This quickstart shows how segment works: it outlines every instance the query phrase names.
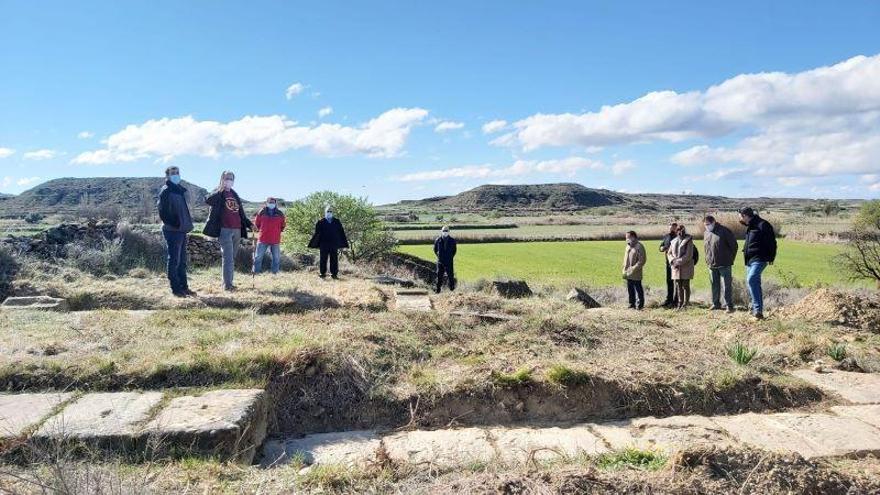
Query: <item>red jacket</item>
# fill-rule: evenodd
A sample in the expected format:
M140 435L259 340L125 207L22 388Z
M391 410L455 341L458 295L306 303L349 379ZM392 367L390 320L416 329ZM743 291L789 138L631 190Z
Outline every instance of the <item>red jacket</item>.
M268 213L266 208L262 208L255 218L254 223L259 230L259 242L266 244L280 244L281 238L281 233L284 229L286 225L286 219L283 212L277 211L271 215Z

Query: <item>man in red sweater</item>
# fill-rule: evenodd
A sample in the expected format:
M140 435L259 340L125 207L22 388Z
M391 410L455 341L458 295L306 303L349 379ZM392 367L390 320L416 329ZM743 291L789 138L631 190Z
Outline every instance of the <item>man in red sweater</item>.
M280 269L280 251L281 233L285 229L286 223L285 215L277 206L277 199L269 197L266 202L266 206L259 211L255 218L254 223L259 232L259 236L254 259L253 270L254 273L260 273L262 268L262 261L268 248L271 252L271 257L272 261L271 268L273 274L277 274Z

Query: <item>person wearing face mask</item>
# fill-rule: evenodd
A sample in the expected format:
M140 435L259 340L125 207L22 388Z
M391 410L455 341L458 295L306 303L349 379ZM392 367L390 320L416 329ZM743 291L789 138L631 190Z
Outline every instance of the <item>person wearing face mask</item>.
M623 266L623 277L626 281L629 300L629 308L640 310L644 309L644 292L642 283L643 273L643 268L646 262L646 251L644 247L640 242L635 231L630 231L626 233L626 247Z
M277 206L277 202L276 198L268 197L264 208L259 211L253 222L259 233L259 237L254 256L253 273L260 273L262 269L262 262L267 250L270 250L272 259L271 270L273 274L277 274L280 270L280 249L281 235L286 226L286 219L284 213Z
M437 258L436 278L437 277L435 292L440 293L443 284L444 274L448 280L448 286L451 292L455 290L456 282L454 274L454 260L457 250L457 241L450 235L449 226L443 226L441 230L441 235L434 241L434 252Z
M172 166L165 170L165 183L159 192L158 205L159 215L163 225L162 230L166 243L167 251L167 274L173 295L177 297L195 296L197 294L189 289L187 278L187 234L193 230L193 222L186 198L187 189L182 186L179 168Z
M662 306L669 308L678 306L678 301L675 293L671 267L669 263L668 258L664 256L667 292L666 300ZM667 253L673 239L675 239L678 225L675 221L669 225L669 231L662 239L658 250L662 253Z
M695 267L695 250L692 237L687 233L684 225L678 225L675 238L671 242L666 254L671 268L678 305L677 309L681 310L686 308L689 304L690 294L690 280L694 277Z
M202 233L209 237L218 238L220 242L222 258L222 270L223 286L226 291L234 291L235 287L233 283L235 263L235 258L240 247L240 240L247 237L247 230L254 230L254 226L245 213L241 199L233 188L235 177L234 173L230 171L224 171L221 175L219 184L212 194L206 197L205 201L210 207L209 218Z
M721 310L721 285L724 289L724 306L729 314L735 311L732 296L732 266L737 255L738 243L732 231L726 227L718 223L712 215L707 215L704 219L705 232L704 237L704 245L705 259L709 270L712 300L711 310Z
M324 217L316 223L314 233L308 245L309 248L320 250L319 263L320 277L325 279L328 268L328 260L329 262L329 270L333 279L338 279L338 250L348 248L349 244L342 224L340 220L334 217L334 212L332 206L328 205L325 208Z
M746 232L743 250L745 264L747 268L746 280L751 300L751 309L753 317L757 319L763 319L763 301L761 275L768 264L774 264L777 252L777 243L774 229L772 225L761 217L751 207L746 207L739 210L741 224L746 225Z

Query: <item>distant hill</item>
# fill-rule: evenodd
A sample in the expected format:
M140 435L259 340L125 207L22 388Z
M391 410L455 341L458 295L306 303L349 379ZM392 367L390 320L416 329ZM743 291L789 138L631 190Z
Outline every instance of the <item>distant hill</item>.
M576 210L594 207L620 205L626 202L626 198L620 194L602 189L591 189L579 184L569 183L520 185L485 185L466 191L454 196L444 196L415 201L404 201L399 205L408 205L435 206L462 210L473 209L484 210L507 209L550 210Z
M47 214L94 215L107 215L110 211L124 218L142 218L147 219L156 217L156 204L158 193L164 182L164 178L60 178L41 184L16 196L0 200L0 217L18 217L31 212ZM203 216L207 209L202 200L207 191L199 186L184 182L183 185L188 189L189 201L195 216Z
M468 211L549 211L556 210L573 211L599 207L620 207L640 211L680 210L697 211L710 211L718 209L734 209L747 205L763 208L799 208L817 201L812 199L784 198L729 198L721 196L682 194L631 194L591 188L575 183L555 183L550 184L516 185L483 185L453 196L440 196L416 200L407 200L384 207L388 209L403 208L423 208L432 210L461 212Z

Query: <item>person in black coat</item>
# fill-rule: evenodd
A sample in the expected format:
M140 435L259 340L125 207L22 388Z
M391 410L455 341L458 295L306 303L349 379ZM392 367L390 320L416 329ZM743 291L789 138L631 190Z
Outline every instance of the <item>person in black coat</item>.
M437 278L436 285L436 293L440 293L443 283L444 274L448 279L448 285L450 290L454 291L456 283L454 275L454 260L457 250L457 244L455 239L449 235L449 226L444 226L441 230L441 235L434 241L434 252L437 257L437 269L436 274Z
M770 223L763 219L751 208L745 207L740 210L740 222L747 227L743 249L744 259L747 270L746 280L751 300L751 309L753 316L757 319L763 319L763 299L761 275L768 264L774 263L777 252L777 243L774 228Z
M334 217L332 207L328 205L325 209L325 217L316 223L314 233L308 245L309 248L320 250L320 257L319 261L320 277L325 279L329 262L329 270L333 279L338 279L338 250L348 248L349 244L342 224L340 220Z

